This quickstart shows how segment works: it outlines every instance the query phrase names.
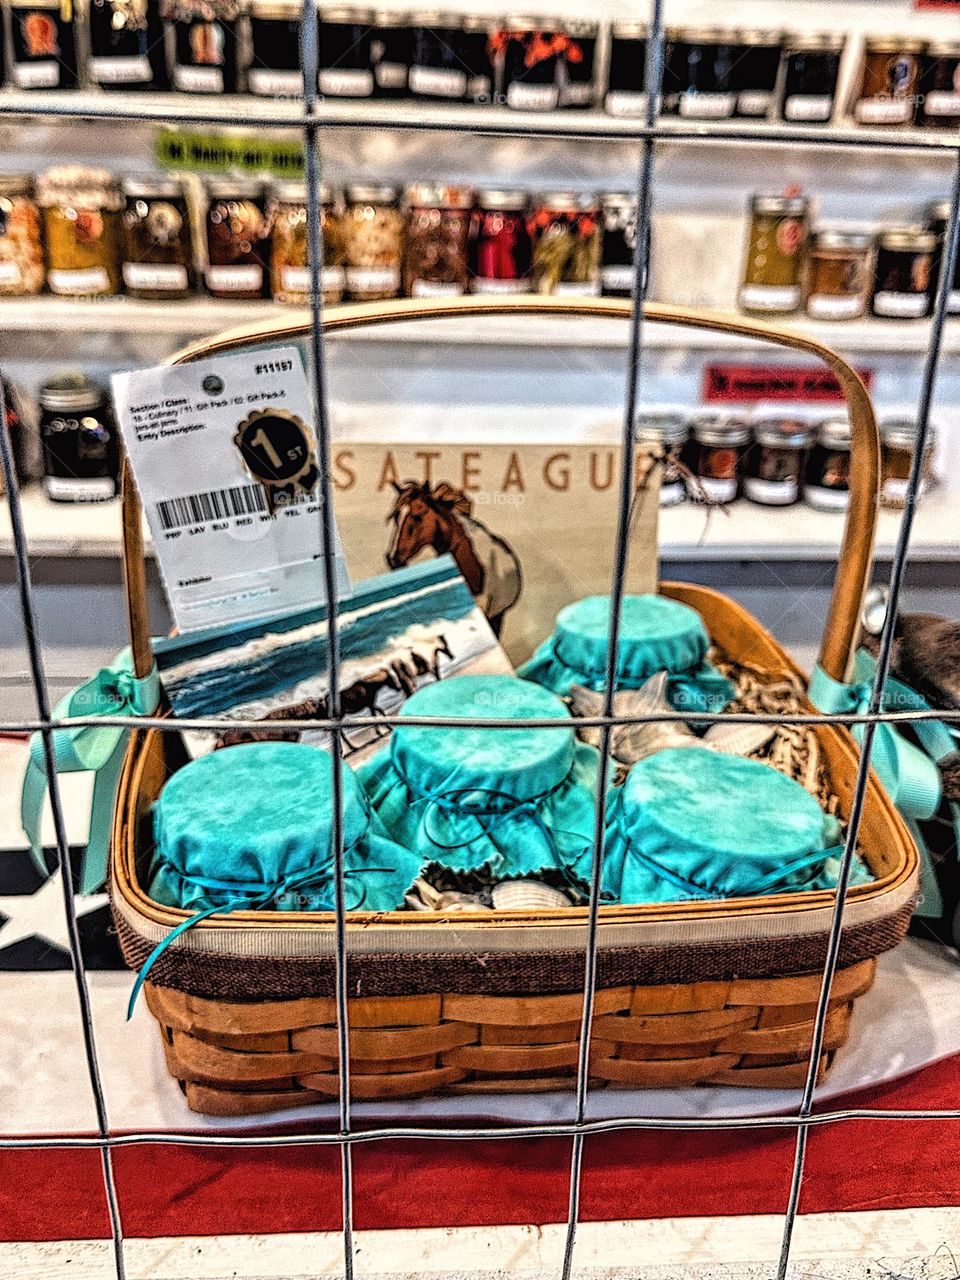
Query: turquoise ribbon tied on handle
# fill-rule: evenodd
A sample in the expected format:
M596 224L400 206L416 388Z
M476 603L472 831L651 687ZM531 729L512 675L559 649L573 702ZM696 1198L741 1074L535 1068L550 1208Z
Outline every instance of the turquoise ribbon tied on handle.
M82 724L53 730L53 749L56 769L58 773L95 772L88 842L79 880L78 891L87 895L99 889L106 881L109 846L115 796L129 730L118 727ZM156 666L144 678L135 677L130 649L124 649L109 665L60 700L53 710L55 721L94 716L130 716L151 715L158 709L160 686ZM40 829L48 782L42 734L37 732L31 736L28 762L21 793L21 820L37 869L44 878L50 873L44 861Z
M919 916L939 917L944 911L943 901L929 851L918 824L935 816L942 802L942 784L937 762L957 748L957 742L948 727L939 721L916 722L911 727L921 745L917 746L890 723L876 723L870 764L907 823L920 853L920 901L916 911ZM861 649L856 653L853 684L834 681L818 664L814 669L809 688L810 699L819 710L828 713L868 713L876 662L868 652ZM929 704L911 688L890 676L885 685L881 708L888 711L931 710ZM955 831L960 843L960 806L950 804ZM862 744L865 726L855 725L850 727L856 740Z

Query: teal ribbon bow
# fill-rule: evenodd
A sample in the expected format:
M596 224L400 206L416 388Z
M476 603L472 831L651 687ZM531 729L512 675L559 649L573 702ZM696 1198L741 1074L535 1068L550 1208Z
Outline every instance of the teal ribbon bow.
M933 817L939 810L942 799L942 784L937 762L958 748L952 732L942 722L926 721L911 726L921 746L907 739L894 725L879 722L875 728L871 763L879 779L906 821L920 853L920 899L917 915L935 917L942 916L944 905L929 851L918 824ZM853 684L834 681L818 664L813 671L809 691L810 700L823 712L865 714L869 707L876 662L868 652L859 649L855 659ZM889 676L886 682L882 702L884 711L930 710L929 704L911 688ZM960 806L950 805L959 847L960 843ZM863 743L864 725L854 725L851 730L856 740Z
M58 728L53 731L53 749L57 773L95 772L88 841L79 879L79 893L93 893L105 883L115 795L129 729L91 725ZM130 649L125 649L105 668L60 700L52 711L54 720L67 720L79 717L151 715L156 711L161 691L156 667L144 678L135 677ZM44 878L50 875L42 853L41 820L48 783L42 735L38 732L32 735L21 797L21 820L37 869Z

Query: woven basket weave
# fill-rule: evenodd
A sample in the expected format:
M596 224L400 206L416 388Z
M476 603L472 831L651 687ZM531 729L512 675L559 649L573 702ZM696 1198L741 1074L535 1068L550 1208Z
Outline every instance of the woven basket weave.
M534 915L516 912L351 914L347 934L352 1094L356 1098L402 1098L441 1092L543 1091L574 1085L582 1004L586 910L571 908ZM590 1067L592 1085L635 1088L717 1083L778 1087L799 1084L805 1075L834 894L818 891L748 899L601 907ZM158 959L144 990L162 1031L167 1064L194 1110L220 1115L253 1114L330 1098L338 1092L334 922L330 913L239 912L206 920L179 937ZM873 982L876 956L899 943L907 929L917 888L917 856L908 831L876 779L870 777L859 842L875 880L850 889L820 1071L845 1040L854 1000ZM854 437L851 501L821 658L829 675L845 678L872 549L880 455L872 407L859 377L837 355L806 338L737 318L704 316L651 304L648 318L761 337L820 356L833 369L847 397ZM177 736L154 730L133 734L118 792L112 853L112 901L120 941L129 964L139 968L153 948L187 913L153 903L142 888L151 836L149 808L183 755ZM721 653L776 677L799 672L781 647L745 610L716 591L665 583L660 590L697 608ZM517 311L629 316L630 303L617 300L567 303L531 298L509 301L470 300L373 304L332 312L325 321L329 329L429 316ZM135 666L140 675L151 665L139 512L130 484L124 486L125 565ZM847 733L829 725L816 728L819 750L845 817L855 782L858 751ZM307 327L300 318L285 326L242 329L187 350L181 360L297 336Z

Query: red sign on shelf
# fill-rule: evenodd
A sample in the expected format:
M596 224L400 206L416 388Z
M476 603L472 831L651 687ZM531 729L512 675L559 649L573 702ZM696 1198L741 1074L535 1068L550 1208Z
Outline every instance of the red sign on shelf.
M704 402L747 402L770 401L843 402L844 396L835 375L829 369L805 366L765 365L742 363L714 363L706 366L704 372L703 398ZM857 369L858 373L869 389L873 378L873 369Z

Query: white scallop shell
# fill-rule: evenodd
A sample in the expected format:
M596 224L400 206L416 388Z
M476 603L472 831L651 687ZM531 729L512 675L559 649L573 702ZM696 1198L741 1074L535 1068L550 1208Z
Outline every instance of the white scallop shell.
M756 724L737 723L725 724L716 721L707 731L702 741L703 745L725 754L748 756L761 749L769 743L776 731L776 726L765 724Z
M570 899L561 891L538 881L518 880L501 882L494 886L491 893L494 908L500 910L535 911L559 909L571 906Z

